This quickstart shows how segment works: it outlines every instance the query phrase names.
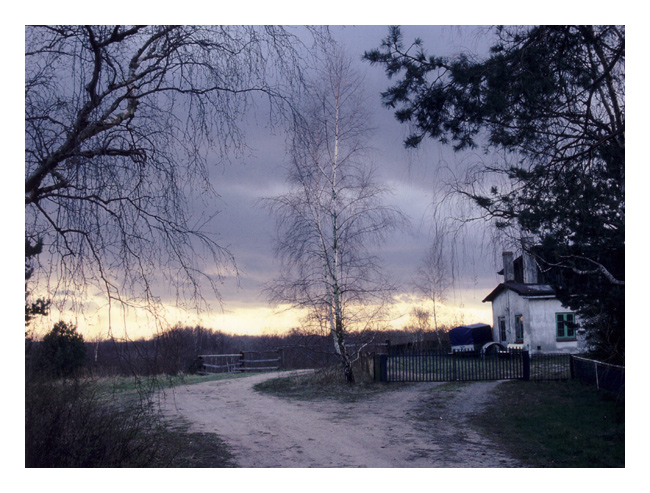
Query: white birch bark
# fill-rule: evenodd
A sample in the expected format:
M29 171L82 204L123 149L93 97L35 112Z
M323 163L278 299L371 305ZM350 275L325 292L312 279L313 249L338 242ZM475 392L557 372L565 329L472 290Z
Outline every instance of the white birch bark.
M379 263L369 250L369 246L380 244L385 234L398 227L404 217L395 209L383 205L382 200L385 190L374 181L369 163L360 158L368 132L368 118L359 99L361 85L350 69L350 63L340 58L331 58L324 62L323 78L313 86L313 92L305 103L305 110L296 120L290 152L292 159L287 181L294 186L291 192L265 201L276 217L278 228L277 251L282 264L282 275L272 283L267 291L271 301L311 308L316 318L325 322L348 383L354 381L351 356L345 344L351 323L370 324L360 315L365 304L382 304L388 298L389 286L381 274Z

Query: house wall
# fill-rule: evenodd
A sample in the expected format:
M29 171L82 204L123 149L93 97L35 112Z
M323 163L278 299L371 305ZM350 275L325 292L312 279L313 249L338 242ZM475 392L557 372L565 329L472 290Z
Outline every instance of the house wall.
M506 324L506 332L507 338L505 344L515 344L515 315L520 314L524 316L524 332L526 329L526 321L529 315L528 310L528 303L516 293L508 289L506 289L495 298L492 303L493 317L493 340L501 343L499 329L499 318L504 316Z
M580 351L584 343L580 337L575 341L557 341L556 336L555 314L559 312L567 312L572 311L564 307L556 298L525 298L511 290L507 289L496 297L492 303L493 315L493 337L494 341L500 341L499 326L499 318L504 316L506 323L506 333L507 337L506 344L515 344L515 315L522 315L524 331L523 346L532 353L539 352L561 352L574 353Z
M531 352L566 352L573 353L578 352L578 341L558 341L556 337L556 313L563 312L570 312L571 310L565 307L556 299L529 299L529 324L523 323L527 332L529 344L529 348Z

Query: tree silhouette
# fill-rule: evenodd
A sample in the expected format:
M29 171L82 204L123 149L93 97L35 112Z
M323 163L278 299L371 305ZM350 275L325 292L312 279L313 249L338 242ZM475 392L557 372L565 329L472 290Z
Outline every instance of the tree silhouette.
M214 214L211 200L216 196L209 178L210 165L245 145L239 121L256 93L267 97L273 116L283 113L286 94L301 84L300 40L288 29L270 26L26 26L25 41L25 196L26 242L43 241L42 268L35 268L32 283L58 302L65 293L83 300L92 287L100 287L108 301L155 311L160 302L160 286L168 286L178 300L205 307L204 287L218 296L218 284L225 269L236 269L232 255L206 230Z
M597 332L605 326L615 334L606 355L622 358L624 347L625 158L625 26L524 26L496 28L496 40L487 59L477 59L464 53L454 58L427 55L419 39L406 48L399 27L392 28L380 48L365 53L367 61L384 67L389 78L399 79L381 95L385 106L395 110L395 117L413 130L404 145L415 148L427 137L451 145L458 151L483 146L486 151L500 151L493 164L481 165L455 185L455 191L469 198L498 229L532 237L540 248L532 250L541 268L547 271L562 303L579 312L586 325ZM506 177L505 185L499 185L498 177Z

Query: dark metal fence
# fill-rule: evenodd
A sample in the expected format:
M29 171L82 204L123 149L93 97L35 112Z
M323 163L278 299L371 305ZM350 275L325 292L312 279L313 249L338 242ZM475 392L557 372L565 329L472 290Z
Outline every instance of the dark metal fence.
M572 355L565 353L535 353L530 355L530 380L540 381L557 380L568 380L572 378L571 371L571 361Z
M529 354L525 351L505 351L487 355L471 351L450 353L442 351L412 350L391 351L386 355L375 355L375 379L384 382L431 382L454 381L471 381L517 379L528 379L530 368Z
M535 353L531 355L528 351L510 350L487 354L475 351L457 352L450 352L435 350L420 350L409 347L399 347L391 346L387 354L374 355L374 368L375 380L385 382L432 382L497 380L516 379L540 381L579 379L600 389L611 391L620 399L624 399L625 385L625 368L566 353Z

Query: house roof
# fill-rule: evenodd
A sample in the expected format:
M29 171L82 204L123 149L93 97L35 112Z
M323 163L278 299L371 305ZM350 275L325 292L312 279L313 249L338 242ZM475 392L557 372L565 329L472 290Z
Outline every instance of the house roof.
M545 297L555 295L555 292L550 285L542 284L525 284L513 281L507 281L498 285L486 298L481 301L486 302L491 302L502 292L509 289L524 297Z

